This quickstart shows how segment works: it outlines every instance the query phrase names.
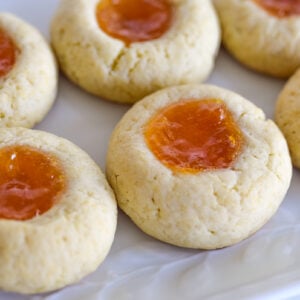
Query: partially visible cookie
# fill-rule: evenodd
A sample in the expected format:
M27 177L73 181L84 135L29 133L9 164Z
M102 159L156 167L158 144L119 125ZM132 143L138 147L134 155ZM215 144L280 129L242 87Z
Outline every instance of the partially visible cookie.
M220 35L217 17L210 0L189 0L185 1L171 0L122 0L118 1L106 0L62 0L52 23L51 31L52 43L63 71L71 80L89 92L113 101L133 103L139 100L148 94L164 87L177 84L202 82L210 74L219 46ZM145 19L151 23L144 22Z
M213 0L219 15L222 29L222 39L225 46L232 55L242 63L254 70L277 77L288 77L293 74L300 65L300 38L299 34L300 22L300 2L295 0L281 1L283 0L249 0L245 1L237 0Z
M96 269L106 256L112 244L116 227L117 215L116 204L113 193L100 169L87 154L70 142L66 140L45 132L21 128L0 128L0 135L0 283L0 289L21 293L30 294L50 291L61 288L77 281Z
M6 13L0 13L0 37L1 41L0 56L0 126L4 126L13 127L13 126L32 127L44 118L54 102L57 90L57 69L55 59L50 48L45 40L39 32L30 25L13 15Z
M277 210L285 195L290 183L292 169L286 142L276 125L270 120L266 120L263 112L251 103L240 96L227 90L207 85L186 85L164 89L148 96L133 106L125 115L114 130L109 145L107 159L107 177L115 192L119 206L144 232L162 241L184 247L210 249L225 247L241 241L262 227Z
M275 120L277 124L283 133L287 141L294 166L300 168L300 70L298 70L289 80L284 87L279 96L277 100L275 112Z

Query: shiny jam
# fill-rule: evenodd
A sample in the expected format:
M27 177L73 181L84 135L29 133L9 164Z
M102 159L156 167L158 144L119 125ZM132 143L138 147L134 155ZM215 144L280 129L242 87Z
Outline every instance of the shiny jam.
M15 45L11 39L4 31L0 29L0 77L2 77L6 75L13 67L15 63L17 50Z
M109 35L123 41L128 45L133 42L138 42L147 41L159 38L161 36L167 31L170 26L172 17L172 8L168 0L101 0L97 6L96 15L98 23L101 29Z
M50 209L58 200L58 196L63 190L65 186L65 178L61 166L55 158L37 149L27 146L11 146L0 149L0 218L15 220L27 220L44 213Z
M299 15L300 13L300 0L252 0L255 2L263 8L270 14L280 18L288 17L294 15Z
M145 128L144 134L147 145L157 158L166 166L172 170L187 173L196 173L200 171L215 169L226 168L231 166L241 151L243 143L243 136L241 131L223 101L215 99L205 99L203 100L187 100L168 106L160 111L151 119Z

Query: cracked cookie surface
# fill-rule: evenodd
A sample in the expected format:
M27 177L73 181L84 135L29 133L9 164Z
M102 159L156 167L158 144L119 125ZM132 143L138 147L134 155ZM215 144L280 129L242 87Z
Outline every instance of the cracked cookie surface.
M209 74L214 64L214 60L218 50L220 37L218 21L214 10L209 0L170 0L174 13L172 23L168 31L159 38L144 42L135 42L128 46L121 40L111 37L99 28L96 18L96 10L99 0L63 0L52 22L51 36L53 45L62 69L71 80L86 90L94 94L114 101L132 103L161 88L175 84L194 83L203 81Z
M277 210L286 193L291 177L291 164L286 142L276 125L270 120L266 120L263 112L254 105L240 96L227 90L207 85L186 85L164 89L148 96L135 105L125 115L114 130L110 142L107 157L107 167L106 171L108 179L115 192L119 206L144 232L160 240L179 246L194 248L211 249L224 247L239 242L255 232L265 224ZM244 142L242 150L231 167L222 169L208 170L192 174L173 171L158 160L148 147L144 137L144 129L149 119L163 108L183 99L221 99L226 105L243 134Z

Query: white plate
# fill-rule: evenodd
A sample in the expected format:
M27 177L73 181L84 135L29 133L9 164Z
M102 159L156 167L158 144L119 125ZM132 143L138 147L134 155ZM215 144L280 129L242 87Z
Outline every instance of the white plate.
M105 261L95 272L76 284L50 294L33 296L22 296L0 292L0 300L34 299L61 300L101 299L110 300L154 300L245 299L285 299L289 298L300 299L300 264L300 198L300 173L294 169L292 184L284 202L271 221L252 237L235 246L215 251L201 251L182 249L161 243L147 236L137 229L125 215L119 214L118 227L115 240L110 253ZM48 131L71 140L90 154L104 171L107 145L111 131L129 106L111 103L92 96L84 92L61 76L58 98L47 118L35 128ZM225 52L221 51L218 57L215 69L208 82L228 88L243 95L263 109L268 117L272 119L276 97L285 82L257 74L242 67ZM0 10L12 12L37 27L48 37L48 27L59 0L0 0Z

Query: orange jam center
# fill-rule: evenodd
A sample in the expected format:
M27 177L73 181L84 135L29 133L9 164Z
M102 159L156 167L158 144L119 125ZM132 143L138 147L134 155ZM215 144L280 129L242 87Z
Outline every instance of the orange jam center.
M4 76L11 70L15 63L16 59L16 47L13 42L10 38L4 31L0 29L0 77Z
M101 0L98 5L96 14L98 23L101 29L109 35L115 38L123 40L127 45L133 42L138 42L152 40L158 38L166 32L170 25L172 17L172 8L168 1L169 0Z
M269 13L275 16L280 18L287 17L294 15L299 15L300 13L300 0L252 0L255 2L263 8Z
M28 146L11 146L0 149L0 218L16 220L26 220L42 214L49 210L58 200L58 196L63 190L65 186L65 178L61 167L55 158L37 149L32 148Z
M241 131L223 101L214 99L199 100L194 100L182 101L164 108L153 117L146 126L144 133L147 145L157 158L165 165L172 170L181 172L194 173L209 169L227 168L231 166L239 154L241 150L243 142L243 136Z

